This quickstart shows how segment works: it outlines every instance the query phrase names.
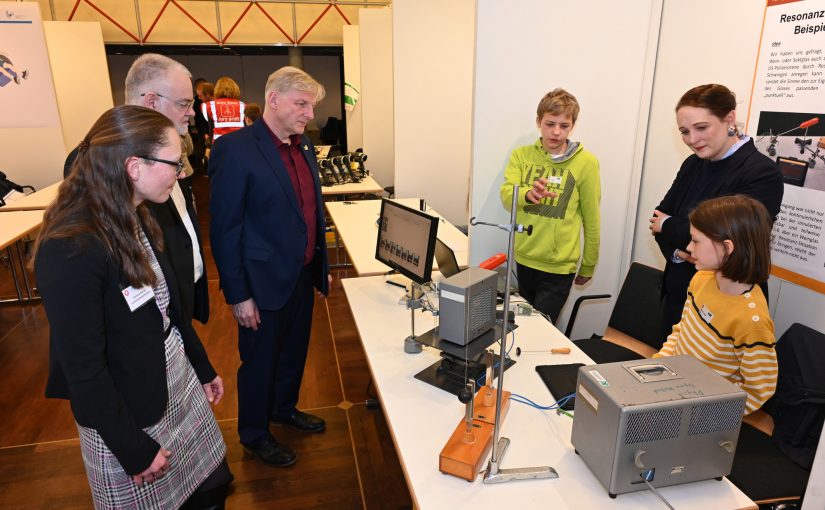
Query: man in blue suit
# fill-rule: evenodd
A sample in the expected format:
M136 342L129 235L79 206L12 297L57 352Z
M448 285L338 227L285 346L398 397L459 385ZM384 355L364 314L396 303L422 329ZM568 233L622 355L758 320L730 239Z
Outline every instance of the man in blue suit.
M239 325L239 346L241 365L238 371L238 425L241 444L266 464L287 467L296 461L294 452L274 439L269 430L269 421L281 423L309 432L321 432L326 427L323 419L297 410L296 406L308 348L314 299L313 287L326 296L330 285L324 233L325 219L314 148L304 133L306 125L314 116L314 108L325 94L323 86L306 73L294 67L284 67L270 75L265 88L265 106L263 116L252 125L222 137L214 144L209 163L210 186L211 242L223 292Z

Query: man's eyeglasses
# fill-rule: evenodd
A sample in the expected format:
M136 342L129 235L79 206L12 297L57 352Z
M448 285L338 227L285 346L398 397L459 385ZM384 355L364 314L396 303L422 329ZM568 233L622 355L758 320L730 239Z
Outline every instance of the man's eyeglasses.
M186 111L193 107L195 100L193 99L184 99L176 100L171 98L167 96L162 95L156 92L148 92L140 94L140 97L143 97L150 93L154 94L159 97L173 102L178 109L182 111Z
M185 164L182 160L176 162L174 161L166 160L148 156L136 156L142 159L166 164L176 167L175 174L176 178L180 175L184 168Z

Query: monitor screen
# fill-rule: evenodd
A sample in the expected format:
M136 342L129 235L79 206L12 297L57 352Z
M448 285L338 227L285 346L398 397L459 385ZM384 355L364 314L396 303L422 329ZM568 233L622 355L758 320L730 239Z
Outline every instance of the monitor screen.
M431 277L438 225L438 218L414 209L386 199L382 199L381 210L378 223L378 232L376 248L376 259L419 284L423 284L431 281Z

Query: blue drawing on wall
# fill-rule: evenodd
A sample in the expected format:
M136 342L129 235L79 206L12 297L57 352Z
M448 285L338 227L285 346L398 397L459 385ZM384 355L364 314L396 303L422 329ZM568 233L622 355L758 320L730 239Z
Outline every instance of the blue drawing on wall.
M4 53L0 52L0 87L4 87L12 82L19 85L23 82L21 81L28 79L29 73L27 69L23 70L19 70L13 63L11 59Z

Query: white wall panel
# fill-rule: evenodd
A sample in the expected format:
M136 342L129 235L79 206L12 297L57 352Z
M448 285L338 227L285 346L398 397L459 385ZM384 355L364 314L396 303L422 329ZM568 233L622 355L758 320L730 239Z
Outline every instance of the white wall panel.
M395 117L395 185L397 197L422 197L448 220L457 225L466 225L468 221L468 200L470 181L471 136L475 7L475 0L395 0L393 4L393 30Z
M393 90L393 56L392 9L361 9L360 15L361 102L363 119L363 149L368 154L369 170L378 183L385 187L393 185L394 181Z
M344 69L344 81L353 85L360 91L361 87L360 39L360 26L343 26L343 37L344 45L343 49ZM363 147L363 123L362 106L357 102L353 110L345 113L347 130L347 151L354 151L355 149Z
M96 22L52 22L46 21L44 26L61 122L64 144L66 153L70 152L85 135L100 115L113 106L112 92L109 83L107 63L100 25Z

